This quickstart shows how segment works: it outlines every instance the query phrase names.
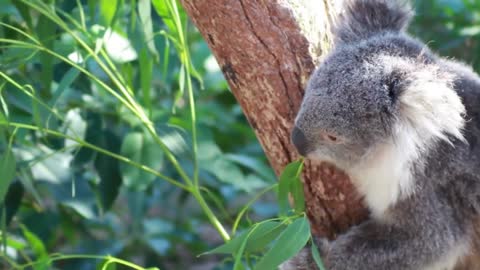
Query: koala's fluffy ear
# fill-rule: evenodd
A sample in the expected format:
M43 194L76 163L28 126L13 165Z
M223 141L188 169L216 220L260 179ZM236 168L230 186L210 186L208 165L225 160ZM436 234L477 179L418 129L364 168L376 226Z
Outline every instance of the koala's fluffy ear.
M380 33L388 31L393 32L399 32L404 30L408 25L413 15L413 11L410 6L407 0L344 0L343 9L334 31L336 42L343 43L349 43L359 41Z

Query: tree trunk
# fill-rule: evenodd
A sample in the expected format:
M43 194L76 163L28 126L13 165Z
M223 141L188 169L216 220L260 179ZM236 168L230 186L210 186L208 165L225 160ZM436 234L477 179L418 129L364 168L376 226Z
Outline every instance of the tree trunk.
M268 1L248 0L182 0L184 7L192 20L204 37L216 58L233 93L243 110L251 126L254 130L273 168L278 175L286 164L298 158L290 139L290 132L304 93L304 88L310 74L321 55L327 51L331 40L329 26L334 19L336 11L332 0L272 0ZM306 163L303 177L308 215L314 235L334 238L337 233L344 231L366 217L366 212L346 175L327 164L315 164L310 161Z

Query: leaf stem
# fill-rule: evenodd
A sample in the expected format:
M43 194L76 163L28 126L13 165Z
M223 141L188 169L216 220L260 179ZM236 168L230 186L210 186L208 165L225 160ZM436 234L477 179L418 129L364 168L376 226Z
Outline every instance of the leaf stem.
M225 229L222 224L215 215L206 202L201 194L200 190L195 187L195 188L192 192L192 194L198 202L200 206L209 220L212 225L213 225L225 242L230 240L230 237L228 233Z
M118 160L145 171L165 180L170 183L174 185L187 191L191 191L190 187L179 182L169 177L164 175L149 167L131 160L123 156L109 151L75 137L70 136L54 130L44 128L42 131L48 134L55 136L60 137L71 140L76 142L83 147L85 147L114 158ZM0 126L10 126L19 128L32 130L39 131L39 128L35 126L21 123L11 122L0 122Z

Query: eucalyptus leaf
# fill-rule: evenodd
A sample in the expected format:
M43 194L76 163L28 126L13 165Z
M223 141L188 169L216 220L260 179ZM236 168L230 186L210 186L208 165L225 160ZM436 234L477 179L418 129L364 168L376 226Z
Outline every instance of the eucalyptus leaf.
M140 80L144 103L149 111L153 110L152 109L152 100L151 93L153 73L153 68L154 60L150 56L147 50L145 49L140 51L139 59L140 69Z
M258 262L253 269L256 270L272 270L277 269L280 264L294 256L306 245L311 236L309 223L306 217L302 217L297 219L286 228L280 235L272 247Z
M2 203L7 193L10 183L14 180L16 171L16 162L15 157L11 149L7 149L3 154L0 154L0 170L1 174L0 179L0 203Z
M161 169L163 162L163 156L161 148L157 145L151 136L142 132L132 132L127 134L123 141L121 148L121 154L126 157L136 162L157 170ZM136 167L130 165L126 163L121 163L121 170L123 178L123 183L128 187L143 190L149 186L156 177L156 176Z
M48 254L45 246L40 238L32 232L26 227L26 226L22 225L20 227L25 238L29 244L31 249L32 249L36 257L40 259L48 258Z
M94 162L95 168L100 178L100 182L98 188L102 210L109 210L118 195L120 187L122 183L122 177L119 166L119 161L113 157L98 153ZM112 132L107 130L104 130L100 133L103 134L102 139L98 146L117 154L120 152L120 141L117 135Z
M0 213L3 212L4 207L6 211L6 225L8 225L14 216L17 212L19 208L24 194L24 190L23 185L18 181L16 181L9 185L8 191L6 195L4 203L0 209Z
M14 4L16 8L19 12L22 17L25 21L29 29L33 29L32 19L30 15L30 11L27 5L26 5L19 0L11 0L12 4Z
M280 176L279 182L278 195L278 199L280 210L280 215L287 215L291 208L289 201L289 193L292 192L297 184L296 182L300 181L299 177L303 166L303 160L297 160L287 165L282 172ZM299 187L296 187L297 191L293 193L298 195L298 191ZM300 198L297 198L299 203L301 203Z
M205 254L234 254L238 253L243 242L246 241L245 248L244 247L245 252L252 252L259 251L264 248L274 240L287 226L281 222L275 221L266 221L255 225L251 228L245 232L237 236L228 242L214 249L204 253Z
M151 0L152 3L156 12L162 19L164 23L172 33L173 36L178 36L178 30L176 27L173 16L170 9L169 8L167 1L163 0Z
M107 27L111 26L112 23L118 8L118 4L119 0L100 0L100 13L104 23Z
M151 6L152 4L150 0L138 0L138 11L140 19L142 23L144 36L145 38L145 42L150 52L154 57L158 57L158 52L155 46L154 39L153 27L151 13Z
M326 270L322 260L319 253L318 248L315 244L313 240L312 243L311 250L312 256L316 264L319 269L320 270Z
M41 69L41 76L43 87L39 94L42 99L46 99L51 97L51 86L53 79L53 69L55 58L48 53L41 51L39 57L40 55ZM38 20L36 27L36 33L43 46L48 49L52 50L54 46L55 34L57 27L55 23L44 15L41 15Z
M53 107L64 93L64 92L68 91L69 88L73 82L77 79L80 74L80 70L76 68L70 68L65 74L54 91L53 90L53 95L51 99L48 101L48 105L52 106Z

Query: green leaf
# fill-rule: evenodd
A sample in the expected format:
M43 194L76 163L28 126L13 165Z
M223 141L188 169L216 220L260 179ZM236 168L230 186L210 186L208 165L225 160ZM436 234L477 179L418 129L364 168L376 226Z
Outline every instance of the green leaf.
M154 39L153 27L151 15L151 1L149 0L139 0L138 3L138 11L141 22L143 27L143 31L145 39L145 42L151 54L152 53L157 59L159 54L155 46Z
M111 26L112 23L118 8L118 0L100 0L100 12L103 22L105 26Z
M164 23L167 27L173 36L177 37L178 35L178 31L175 24L173 17L168 6L167 1L171 1L169 0L153 0L151 1L157 13L162 19Z
M471 26L462 28L460 31L460 35L465 36L475 36L480 34L480 25L474 25L476 26Z
M228 242L214 249L204 253L205 254L234 254L238 253L243 242L247 240L245 248L245 252L253 252L258 251L264 248L274 240L287 226L283 223L276 221L266 221L255 225L247 231L234 238Z
M22 17L25 21L29 29L33 29L32 19L30 15L30 10L27 5L18 0L11 0L12 4L16 7Z
M174 106L176 106L183 96L185 91L185 82L186 78L185 73L185 67L183 64L180 69L178 82L179 86L179 88L175 95Z
M95 13L97 4L97 0L88 0L88 6L90 18L94 18L95 17Z
M148 111L152 111L152 107L151 86L153 75L153 67L154 61L149 55L147 50L144 49L140 51L139 59L140 69L140 80L144 103L148 110Z
M98 131L102 129L102 120L99 115L91 113L87 113L87 118L86 116L87 124L87 128L85 132L85 141L91 144L96 144L101 141L102 134ZM91 149L86 147L82 147L75 156L73 161L73 165L80 166L84 165L89 162L93 160L95 156L95 151Z
M305 205L304 190L303 183L300 178L301 177L297 176L293 180L291 184L291 193L293 198L294 204L294 209L296 214L300 214L304 212L305 210Z
M158 146L150 135L140 132L131 132L124 138L121 149L121 154L126 157L136 162L160 171L163 161L163 156L161 148ZM155 178L155 176L136 167L134 167L126 163L121 163L121 170L123 178L123 183L128 187L143 190L151 184Z
M248 168L253 171L254 171L265 180L269 182L274 183L275 179L275 175L272 169L257 159L253 157L246 155L229 153L224 155L224 158L228 159Z
M298 160L291 163L286 166L281 174L279 181L278 196L279 208L279 212L281 216L287 215L291 208L290 206L288 194L294 190L296 182L300 181L299 177L301 172L303 168L303 160ZM297 191L292 193L299 193ZM301 201L298 202L301 203Z
M5 201L2 207L0 208L0 212L3 212L4 207L6 211L6 225L8 225L18 210L20 206L24 193L24 188L22 184L18 181L14 181L8 188L8 191L5 198Z
M191 145L187 143L185 131L181 128L175 125L167 124L157 124L155 128L159 137L161 140L174 155L180 156L184 154L190 153Z
M167 81L168 73L169 62L170 52L170 42L168 38L165 38L164 40L165 44L163 54L163 63L162 68L163 80L166 81Z
M23 250L28 247L27 243L19 239L17 240L16 238L10 237L7 236L6 243L7 246L12 248L16 250ZM3 235L0 235L0 239L4 240L3 239Z
M0 124L3 125L8 124L7 118L6 117L2 112L1 110L0 112Z
M27 228L24 224L20 225L24 236L27 242L29 243L30 247L37 258L40 259L47 258L48 254L46 249L41 239Z
M119 166L119 161L112 157L98 153L95 159L94 164L100 179L100 183L98 187L101 203L102 210L108 210L112 205L118 195L120 187L122 183L122 178ZM100 133L103 134L102 141L97 144L100 147L115 153L119 153L119 149L120 141L114 133L108 130L101 130Z
M306 217L301 218L297 219L286 228L280 235L275 243L272 247L258 262L253 269L256 270L261 270L276 269L283 262L294 256L303 248L310 238L310 228L309 223Z
M247 241L251 234L255 231L256 227L255 227L250 231L248 232L247 236L242 242L238 251L238 252L235 257L234 263L233 270L244 270L245 268L242 263L242 259L246 245Z
M11 149L7 149L4 153L0 155L0 170L1 174L0 179L0 203L3 202L9 186L15 177L16 169L16 162L15 158Z
M320 270L326 270L319 253L318 248L315 244L313 240L312 242L311 251L312 252L312 256L316 264L319 269Z
M41 79L43 86L39 94L41 98L47 100L51 95L51 84L53 79L54 61L55 58L50 55L49 53L41 51L39 55L40 59L41 67ZM57 27L55 23L45 16L41 15L39 19L37 24L36 29L37 36L44 47L51 50L54 50L55 32Z
M62 95L71 85L79 75L80 74L80 70L76 68L69 68L71 69L67 72L65 74L55 90L54 90L52 98L49 100L48 105L52 106L53 107Z

